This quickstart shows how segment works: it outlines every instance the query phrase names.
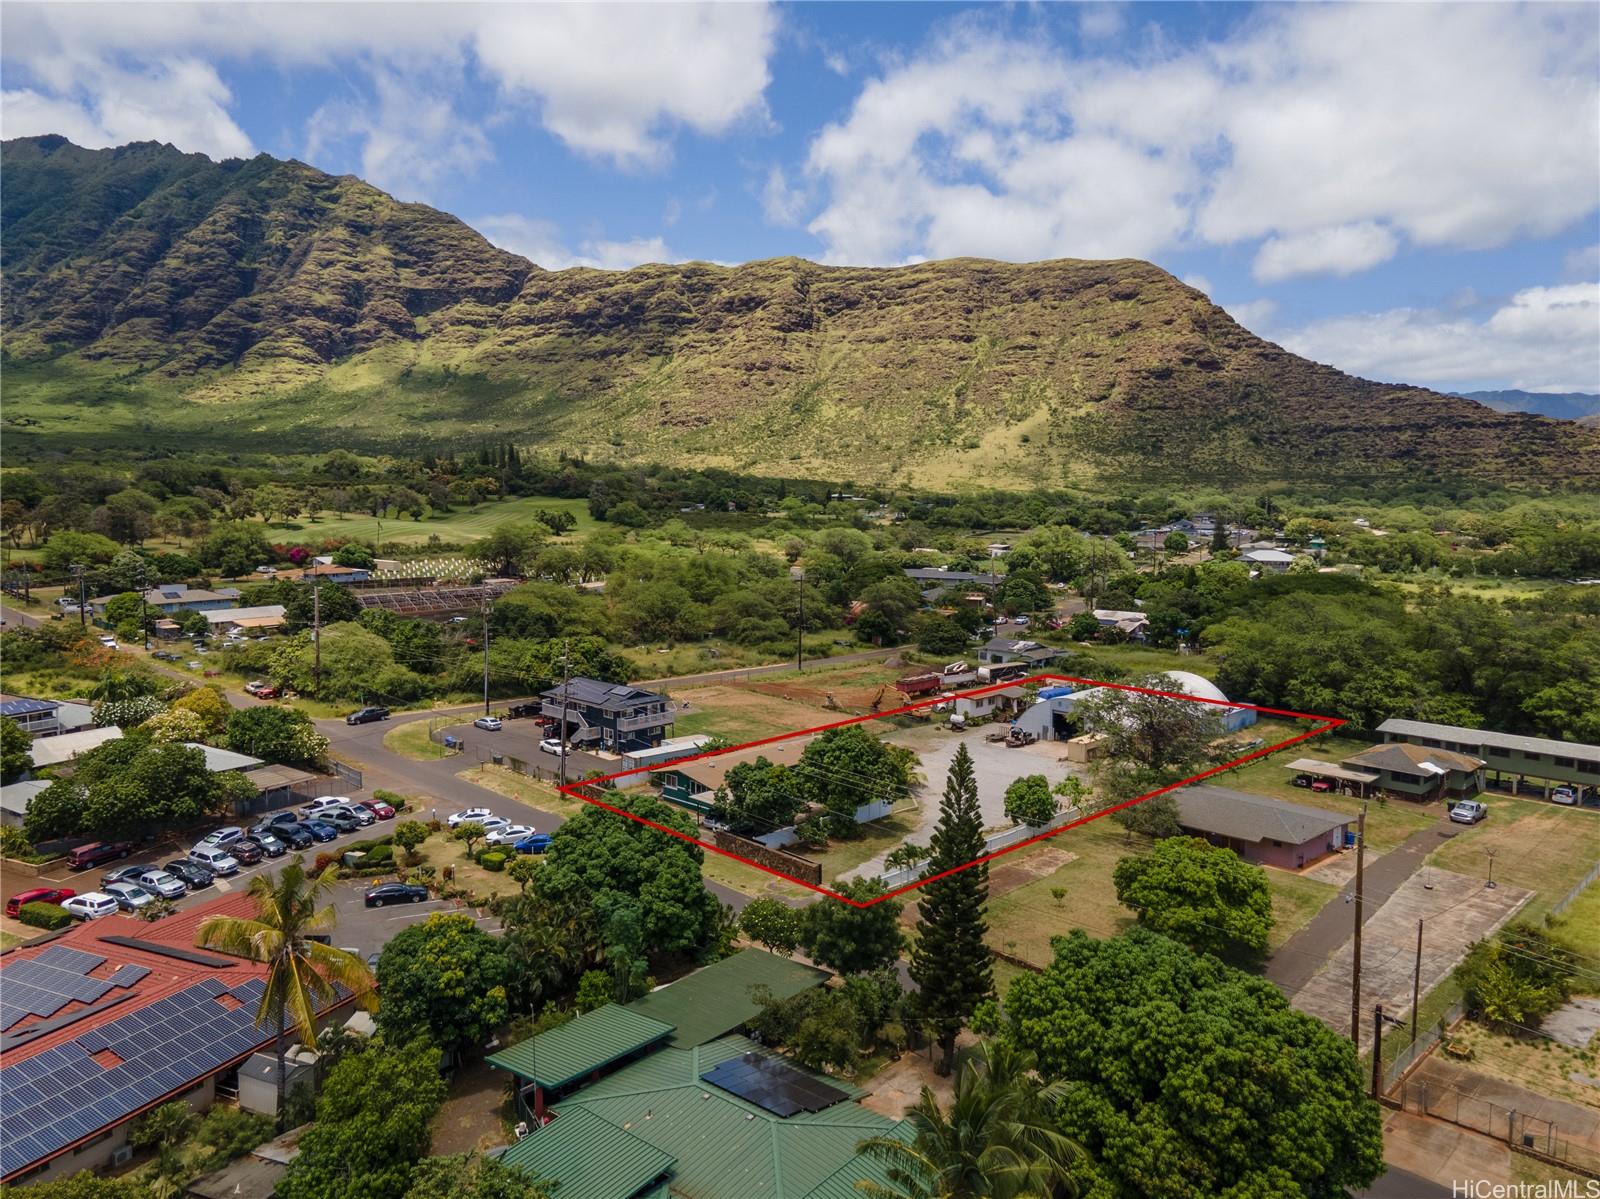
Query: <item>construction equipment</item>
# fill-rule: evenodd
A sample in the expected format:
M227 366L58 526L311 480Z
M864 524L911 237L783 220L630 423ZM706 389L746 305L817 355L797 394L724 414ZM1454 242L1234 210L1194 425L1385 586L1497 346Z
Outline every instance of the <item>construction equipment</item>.
M1037 736L1014 725L1010 727L1006 739L1006 746L1011 747L1021 747L1029 745L1037 741Z
M827 709L836 711L841 710L840 706L832 692L826 693L823 706Z
M877 712L881 708L884 695L888 689L888 684L882 684L870 702L869 711Z

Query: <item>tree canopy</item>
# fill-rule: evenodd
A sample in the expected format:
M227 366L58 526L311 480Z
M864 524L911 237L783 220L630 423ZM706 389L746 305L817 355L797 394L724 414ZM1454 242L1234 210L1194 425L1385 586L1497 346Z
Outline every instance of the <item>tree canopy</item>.
M78 758L71 778L57 779L32 800L24 820L24 832L33 843L84 834L111 839L137 836L162 828L189 825L218 810L223 793L218 778L207 770L203 752L180 744L154 742L149 736L135 733L90 749Z
M725 822L734 833L745 836L769 833L792 823L804 802L798 781L788 769L774 764L762 755L753 762L740 763L727 772L723 785L716 792L710 814L716 819Z
M831 898L824 898L802 910L801 944L812 959L842 974L860 974L890 965L897 959L905 941L898 924L903 905L898 899L887 899L867 907L859 907ZM878 879L858 879L837 885L840 894L855 900L869 900L884 894L885 888Z
M329 742L315 728L307 714L301 710L282 705L268 706L261 705L234 711L227 719L226 734L227 748L280 764L309 767L320 765L326 758Z
M808 798L828 809L831 833L848 836L856 830L856 808L886 800L897 801L906 795L910 785L914 756L900 748L886 744L859 723L828 730L808 742L793 773L799 778Z
M1060 1130L1087 1149L1108 1199L1187 1199L1199 1193L1241 1199L1258 1196L1336 1199L1371 1182L1382 1170L1382 1111L1366 1094L1366 1080L1353 1046L1314 1018L1293 1010L1273 985L1147 930L1135 929L1119 937L1094 941L1079 930L1055 940L1055 959L1042 975L1021 975L1008 990L1002 1036L1035 1053L1043 1079L1064 1084L1056 1111Z
M1113 879L1119 901L1134 911L1141 925L1181 941L1198 952L1210 953L1237 966L1253 966L1265 956L1273 919L1271 895L1264 870L1241 859L1232 849L1214 846L1198 837L1174 837L1158 841L1148 855L1125 857L1116 864Z
M377 965L377 980L383 1000L376 1017L387 1038L398 1043L422 1033L442 1047L462 1053L484 1043L507 1016L510 963L502 940L480 929L468 914L435 913L419 924L406 927L383 947Z
M0 781L10 783L32 768L33 762L31 755L32 737L9 717L0 717Z

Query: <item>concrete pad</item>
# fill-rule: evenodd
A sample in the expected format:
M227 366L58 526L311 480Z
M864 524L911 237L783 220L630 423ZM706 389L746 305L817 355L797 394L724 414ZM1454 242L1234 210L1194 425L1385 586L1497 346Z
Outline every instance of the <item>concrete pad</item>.
M1334 854L1313 866L1300 872L1300 876L1341 888L1353 881L1356 871L1356 855L1352 850ZM1378 859L1386 855L1375 852L1369 847L1365 857L1364 870L1371 870Z
M1477 1180L1506 1184L1512 1181L1511 1151L1502 1143L1459 1127L1408 1112L1388 1112L1384 1127L1384 1160L1390 1165L1448 1187L1453 1183Z
M952 760L959 746L965 743L972 758L985 827L994 830L1012 826L1004 814L1004 792L1014 780L1032 774L1044 774L1053 786L1069 774L1087 780L1087 767L1060 761L1065 749L1059 742L1039 742L1032 746L1012 748L985 740L986 734L1004 726L994 724L955 732L933 727L891 731L884 740L910 748L919 755L924 784L916 793L920 816L918 830L908 839L924 841L937 820L939 802Z
M1547 1134L1583 1147L1591 1157L1600 1153L1600 1110L1546 1096L1433 1054L1424 1059L1405 1081L1406 1105L1426 1088L1429 1108L1447 1119L1456 1118L1476 1126L1489 1124L1497 1133L1502 1126L1509 1130L1511 1114L1516 1113L1518 1132L1527 1132L1542 1140Z
M1456 967L1472 944L1494 933L1533 897L1534 892L1506 886L1487 889L1481 879L1428 868L1408 879L1364 926L1360 1008L1362 1049L1371 1043L1373 1006L1381 1003L1387 1013L1399 1018L1409 1013L1416 959L1417 920L1424 922L1420 993L1425 994ZM1291 999L1292 1006L1318 1018L1343 1035L1349 1035L1354 940L1347 941ZM1391 1035L1407 1035L1396 1028Z
M1600 998L1584 997L1573 1000L1545 1018L1540 1029L1551 1038L1571 1048L1581 1050L1586 1048L1600 1030Z

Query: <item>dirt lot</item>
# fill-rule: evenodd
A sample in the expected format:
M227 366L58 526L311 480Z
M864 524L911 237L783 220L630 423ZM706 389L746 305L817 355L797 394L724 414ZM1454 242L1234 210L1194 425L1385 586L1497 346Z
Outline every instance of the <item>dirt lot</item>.
M914 838L920 838L937 820L939 799L952 761L959 746L964 743L973 759L985 827L989 829L1009 828L1012 822L1004 816L1004 792L1015 779L1032 774L1044 774L1053 784L1070 774L1087 780L1086 767L1060 761L1065 749L1059 742L1039 742L1027 747L1011 748L984 740L990 729L978 728L954 732L930 726L894 731L885 739L913 750L919 755L924 784L919 790L921 820Z

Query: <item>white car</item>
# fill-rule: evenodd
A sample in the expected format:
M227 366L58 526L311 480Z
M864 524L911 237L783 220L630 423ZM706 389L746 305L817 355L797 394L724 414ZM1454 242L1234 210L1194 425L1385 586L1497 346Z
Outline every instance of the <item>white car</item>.
M105 647L114 650L119 648L118 644L115 638L110 636L103 636L99 638L100 644Z
M183 897L188 891L187 886L179 879L167 871L159 869L150 869L137 876L136 883L147 891L166 899L175 899Z
M237 873L239 869L239 861L221 847L201 844L191 849L187 855L189 859L211 870L214 875L229 876Z
M473 723L473 727L489 731L501 731L503 727L502 721L499 718L491 716L477 718Z
M200 844L210 846L224 846L238 840L244 836L243 830L236 826L225 826L212 832L203 838Z
M129 882L117 882L105 886L103 893L110 897L121 907L131 912L135 912L153 902L156 897L152 892L137 884Z
M511 844L533 834L536 830L531 826L520 824L508 824L490 831L486 838L487 842L492 845Z
M325 796L313 800L300 810L307 816L315 818L317 813L330 808L350 806L352 802L348 796Z
M560 739L548 738L540 741L539 747L541 751L558 756L565 756L568 751Z
M1564 785L1554 788L1551 794L1551 801L1559 805L1574 806L1578 805L1578 794L1574 787Z
M363 827L375 823L376 816L360 804L352 801L340 806L347 812Z
M453 829L464 823L470 822L481 823L493 818L493 813L489 809L481 807L473 807L454 813L447 818L447 825Z
M63 902L61 906L72 915L85 921L99 919L116 913L120 908L115 898L100 892L88 892L73 897Z

